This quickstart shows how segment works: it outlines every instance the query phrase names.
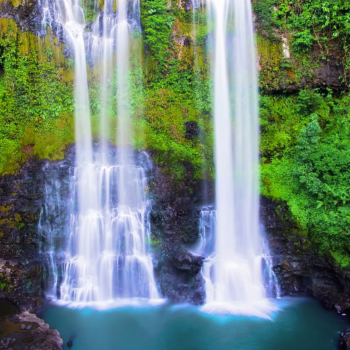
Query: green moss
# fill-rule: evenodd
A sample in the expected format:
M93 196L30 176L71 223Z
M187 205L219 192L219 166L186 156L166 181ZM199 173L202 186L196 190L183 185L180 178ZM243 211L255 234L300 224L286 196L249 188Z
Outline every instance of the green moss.
M98 1L90 0L82 0L81 4L84 12L85 18L85 22L88 23L92 23L98 16L101 10L103 10L104 1L102 0Z
M192 31L193 25L192 13L177 9L170 13L164 0L158 1L149 0L142 3L141 16L144 27L145 41L149 46L150 52L140 64L145 66L146 76L142 101L138 100L145 107L135 120L136 135L134 145L138 148L145 148L153 152L154 158L158 164L162 166L165 171L175 174L177 179L182 179L190 163L195 180L203 176L203 168L207 169L207 176L212 178L213 174L212 123L210 116L211 110L211 100L209 70L202 47L196 41ZM186 121L194 121L198 123L202 136L194 140L185 140L185 126ZM194 18L197 22L196 31L207 32L205 16ZM133 98L137 98L140 93L136 88L133 93ZM195 61L194 51L198 60Z
M23 4L25 2L22 0L9 0L11 1L4 0L0 0L0 10L2 9L2 5L1 3L11 3L14 8L17 8L18 6ZM29 3L29 6L32 6L32 3Z
M280 64L281 64L283 55L282 50L282 42L272 41L259 33L257 36L257 48L259 60L259 69L261 73L259 77L259 82L260 88L267 89L279 89L281 81L288 80L288 76L284 70L281 70Z
M146 0L142 2L141 15L141 21L144 28L145 37L145 41L149 48L154 60L154 79L157 81L162 78L162 74L166 71L167 62L170 56L170 53L168 49L171 31L174 21L174 16L168 9L166 0Z
M0 206L0 227L3 227L13 229L15 228L20 229L24 227L25 225L22 220L21 215L18 213L13 213L13 207L11 206ZM4 232L0 232L0 237L4 236Z
M174 171L179 180L184 174L186 164L191 164L194 178L201 178L203 165L207 168L207 176L213 177L211 103L209 70L204 51L192 35L192 15L181 10L170 13L165 0L149 0L142 2L141 16L145 34L142 38L137 32L133 33L130 76L131 96L130 108L135 130L133 144L138 149L147 149L153 152L156 160L165 170ZM0 104L2 111L0 118L0 146L3 150L0 155L0 174L12 173L18 169L24 161L33 156L50 159L62 159L67 145L74 142L74 98L73 94L74 72L73 63L62 55L62 47L50 33L42 39L28 33L22 33L13 21L1 18L0 47L0 64L3 69L0 79ZM99 118L101 110L100 97L99 74L100 67L96 65L88 70L93 137L98 138L100 134L99 125ZM112 92L108 108L110 140L115 140L117 122L117 107L116 94ZM186 140L184 125L188 121L196 121L200 128L202 137L193 140ZM198 14L197 32L206 33L206 23L204 14ZM112 91L116 90L116 71L111 78ZM187 44L183 45L183 37L187 38ZM144 46L148 44L148 50L143 51Z
M296 89L311 82L321 60L333 56L345 66L345 74L340 78L346 81L349 68L349 4L340 0L253 0L259 30L257 41L260 69L259 85L263 93L260 97L261 153L261 189L263 194L277 200L296 222L297 233L287 232L301 252L311 246L323 254L327 254L342 266L349 265L350 203L348 196L350 181L348 177L350 140L348 105L350 98L347 93L336 96L329 90L302 90L292 94L263 95L292 86ZM132 35L130 74L130 110L134 125L133 144L136 149L147 149L161 168L180 181L185 175L194 177L214 179L212 107L212 85L205 43L213 26L208 21L205 6L195 13L178 8L178 1L173 0L170 8L167 0L142 0L141 7L142 36L137 30ZM22 163L33 156L50 159L63 159L67 145L74 142L74 61L64 58L62 45L50 33L44 38L22 32L12 20L0 18L0 174L12 173L19 169ZM101 111L99 77L100 66L88 67L90 103L93 136L98 143ZM111 72L111 93L107 112L109 119L109 139L113 141L117 132L116 72ZM23 227L22 218L8 207L0 207L0 225L18 229ZM103 7L103 2L84 0L83 5L87 22L94 20ZM198 123L200 135L192 140L186 139L185 124L188 120ZM282 49L282 38L287 38L292 58L284 59ZM305 237L309 243L300 245L298 238ZM152 236L155 248L161 243ZM14 7L19 4L17 0L12 0Z
M58 43L57 38L50 40L50 32L45 38L41 39L31 33L22 33L13 20L0 19L0 64L3 68L3 72L0 77L0 146L1 150L0 157L0 174L12 173L20 168L20 164L33 155L43 158L53 159L62 158L64 149L67 144L74 141L73 125L72 121L73 111L73 88L71 79L66 78L71 69L63 54L63 47Z
M286 89L290 89L291 85L295 88L307 85L311 85L315 75L319 68L322 55L319 51L307 52L294 52L290 47L291 55L290 59L283 57L283 52L282 41L277 41L258 33L257 36L257 45L259 61L259 68L260 72L259 79L259 86L263 92L280 91ZM290 42L290 36L285 35L287 42Z
M161 239L156 237L155 235L151 235L151 240L150 242L152 250L155 251L159 250L161 246L162 242L162 240Z

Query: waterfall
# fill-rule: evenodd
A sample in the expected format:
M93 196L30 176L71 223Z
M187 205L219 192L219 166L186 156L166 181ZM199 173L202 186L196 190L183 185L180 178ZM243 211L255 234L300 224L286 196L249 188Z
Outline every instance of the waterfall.
M210 283L206 282L207 290L207 301L206 310L218 312L228 312L266 317L273 306L266 297L263 279L262 255L263 241L259 226L259 198L258 179L259 131L256 58L251 5L250 0L207 0L208 11L214 26L213 60L212 64L214 87L214 120L215 142L216 186L215 255L205 279L210 278Z
M100 195L97 203L99 208L95 211L91 210L84 216L80 210L74 214L71 223L71 241L69 245L69 257L66 267L64 280L61 286L61 300L68 302L100 302L111 301L116 298L127 298L134 297L156 299L158 295L153 275L152 260L146 249L146 244L150 237L148 216L149 206L145 193L147 181L144 168L137 166L115 165L105 165L96 161L94 166L89 169L95 175L97 191ZM79 192L80 170L78 166L72 179L75 180L75 191ZM123 192L128 194L129 202L120 202L120 198L125 196L119 194L119 183L124 185ZM109 155L111 159L119 159L118 155Z
M131 31L139 24L139 6L136 0L131 7L127 0L118 0L115 12L113 0L105 0L103 10L87 30L83 9L78 0L58 0L53 3L43 1L41 31L48 25L63 33L72 48L75 61L75 128L76 132L75 165L70 174L71 197L65 231L67 235L65 243L55 245L57 228L50 227L50 210L57 210L55 205L44 205L39 225L41 232L47 239L48 290L63 302L88 303L104 303L120 298L158 298L149 246L150 235L148 214L150 206L146 194L147 179L145 162L136 159L132 147L132 127L130 111L130 56ZM250 0L206 0L210 21L214 23L213 58L215 152L216 172L216 213L208 210L202 219L202 236L201 247L196 248L207 257L203 272L207 288L207 304L203 309L267 317L273 306L267 299L266 289L273 290L272 283L266 288L265 270L271 266L259 225L258 160L258 106L255 45ZM97 69L100 83L100 140L93 146L90 111L87 56ZM116 101L117 132L111 136L113 112L113 97ZM54 203L50 195L60 190L52 184L54 190L47 192L47 203ZM119 150L112 149L109 140L114 137ZM194 0L193 12L202 2ZM269 279L274 278L270 268ZM207 230L206 219L211 222Z
M199 229L199 240L193 251L194 254L203 256L205 258L202 270L202 275L206 284L206 299L209 304L215 302L215 281L214 270L216 259L215 239L216 225L216 218L217 214L214 207L203 207L200 212ZM272 258L269 253L268 245L266 239L264 239L262 245L259 255L256 258L257 266L261 266L263 286L267 297L280 297L280 290L276 276L272 268L273 266Z
M61 26L73 49L75 62L75 127L76 133L75 166L70 177L71 196L69 201L73 203L69 211L69 219L66 224L68 233L66 243L55 249L49 243L50 251L48 255L49 285L47 289L54 296L57 289L59 301L71 303L104 303L123 298L157 299L158 294L153 273L152 257L149 250L150 235L149 224L149 215L150 205L146 195L147 178L145 169L150 167L144 159L135 160L135 153L131 151L132 129L129 110L129 51L130 31L134 22L138 22L139 6L134 4L128 14L128 0L117 0L117 11L113 11L113 1L109 0L105 2L104 10L91 25L91 31L87 31L83 10L78 0L57 1L56 6L51 6L52 14L48 15L49 7L43 6L42 20L51 19L46 25L52 25L52 18ZM99 66L99 77L101 88L100 137L99 146L93 146L87 70L87 59L89 55L93 65ZM114 150L109 144L111 124L111 98L114 94L117 102L117 130L116 141L119 150ZM44 223L50 213L45 208L42 213ZM114 76L116 70L116 92L111 81ZM52 202L51 195L47 195L46 202ZM147 158L146 153L140 158ZM64 261L57 256L64 256Z

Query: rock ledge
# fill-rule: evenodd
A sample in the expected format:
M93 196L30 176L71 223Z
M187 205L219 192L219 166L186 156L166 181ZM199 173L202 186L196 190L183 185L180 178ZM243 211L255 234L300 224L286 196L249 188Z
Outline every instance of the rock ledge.
M26 311L8 318L2 325L1 333L3 337L0 341L0 350L28 350L32 349L39 350L63 350L63 341L58 331L49 328L49 325L39 318L34 314L33 314Z

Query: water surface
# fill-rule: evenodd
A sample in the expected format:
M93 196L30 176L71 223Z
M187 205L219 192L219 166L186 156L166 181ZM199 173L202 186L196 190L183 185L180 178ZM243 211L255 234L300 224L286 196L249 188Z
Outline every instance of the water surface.
M323 309L316 301L305 298L283 298L277 302L280 310L271 316L271 320L258 319L253 317L209 315L201 312L198 308L187 305L162 305L154 307L125 307L104 311L100 311L86 308L82 309L75 309L59 306L49 306L43 316L52 328L58 329L65 343L74 335L73 350L142 350L231 350L235 349L250 350L257 349L261 350L282 349L287 350L336 349L339 333L346 329L349 323L347 316L341 316Z

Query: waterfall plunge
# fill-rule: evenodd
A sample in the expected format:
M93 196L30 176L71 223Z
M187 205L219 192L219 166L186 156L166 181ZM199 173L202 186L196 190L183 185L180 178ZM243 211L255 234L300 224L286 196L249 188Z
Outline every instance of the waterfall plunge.
M204 310L211 312L225 312L266 317L275 307L265 296L261 258L263 246L263 242L259 228L258 153L259 133L256 59L251 5L250 0L207 0L209 13L215 24L214 31L214 56L212 65L214 82L214 119L215 141L216 183L216 231L214 260L210 259L204 266L204 276L206 280L207 300Z
M84 304L104 304L119 298L130 298L157 299L158 295L153 274L152 258L147 249L147 243L150 237L148 217L149 207L145 191L147 181L144 168L136 165L134 154L130 149L131 137L131 126L129 110L129 42L130 30L127 0L119 0L117 4L118 12L113 12L113 1L107 0L103 12L92 25L91 33L85 32L84 14L78 0L64 0L51 7L54 13L47 16L48 6L43 6L43 22L47 18L54 19L61 24L74 50L75 66L75 96L76 166L71 177L72 201L69 224L69 240L63 253L55 254L66 259L55 259L64 264L62 276L51 277L55 284L47 289L52 291L57 288L58 280L63 279L59 289L61 302ZM101 84L101 139L99 147L93 148L92 139L88 87L86 56L86 47L91 47L91 56L95 63L101 66L100 80ZM108 112L113 84L109 84L109 78L115 66L117 73L116 87L118 128L116 140L119 147L116 153L108 147L108 133L110 128ZM55 264L51 244L49 258L50 263ZM130 13L131 22L140 13ZM59 268L51 268L51 274L58 274ZM133 5L132 11L137 12L138 6ZM54 199L47 198L48 203Z

